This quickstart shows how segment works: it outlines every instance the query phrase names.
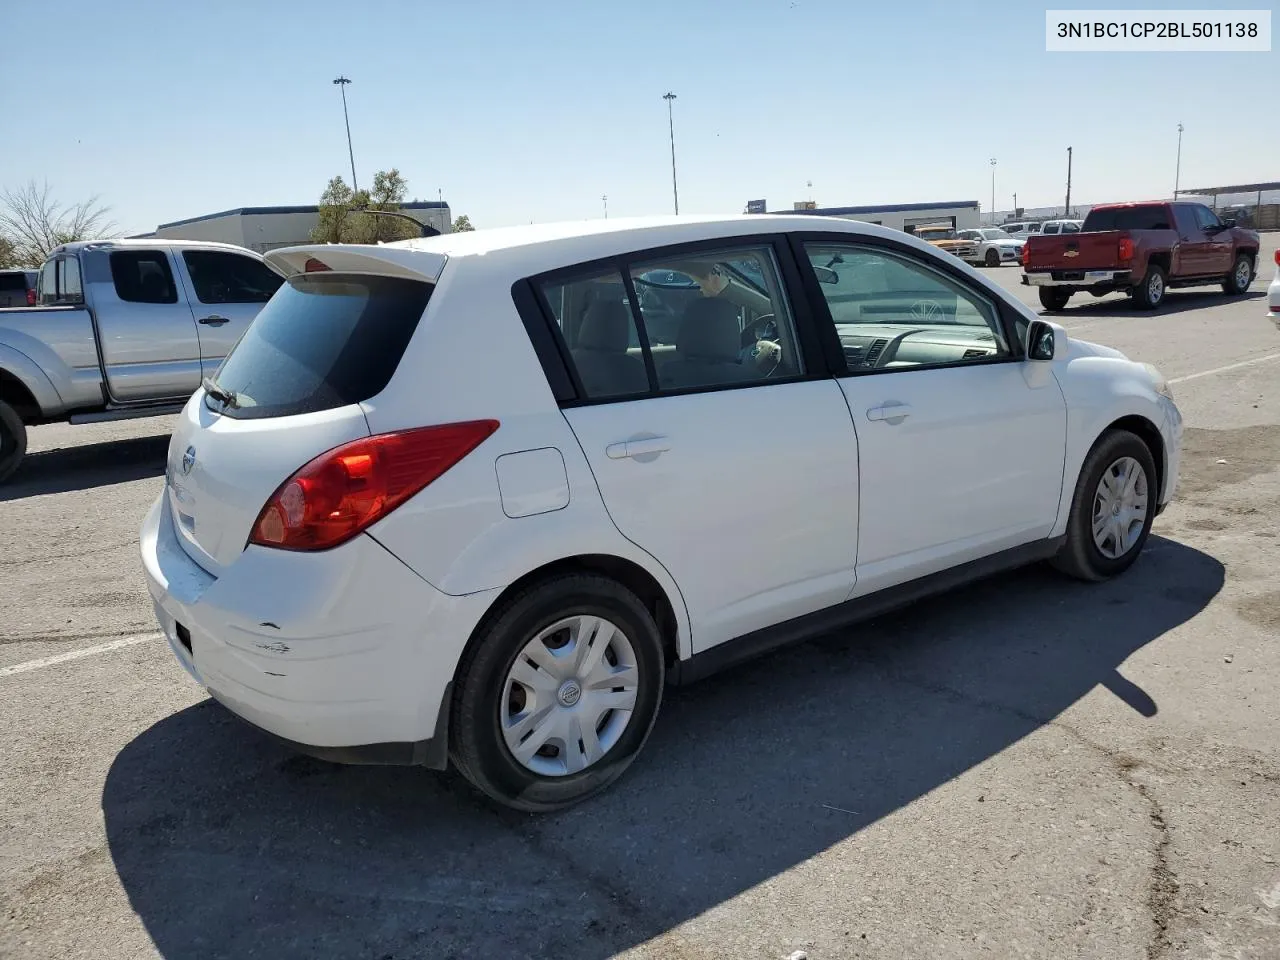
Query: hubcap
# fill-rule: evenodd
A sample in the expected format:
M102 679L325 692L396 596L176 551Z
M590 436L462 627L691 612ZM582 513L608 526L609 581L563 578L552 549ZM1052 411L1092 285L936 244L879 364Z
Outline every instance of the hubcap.
M506 677L499 718L505 744L515 760L531 772L548 777L566 776L586 769L599 760L617 743L629 724L636 704L639 674L634 648L622 630L610 621L592 616L574 616L558 621L532 637L517 656Z
M1246 288L1249 284L1251 280L1251 267L1247 260L1241 260L1237 267L1236 276L1237 286L1242 289Z
M1159 274L1153 274L1148 283L1148 291L1149 297L1153 302L1157 301L1161 298L1163 291L1163 280Z
M1104 472L1096 490L1092 515L1092 530L1095 544L1103 555L1110 559L1119 559L1128 553L1137 541L1145 524L1148 508L1148 484L1145 470L1133 457L1123 457L1111 464Z

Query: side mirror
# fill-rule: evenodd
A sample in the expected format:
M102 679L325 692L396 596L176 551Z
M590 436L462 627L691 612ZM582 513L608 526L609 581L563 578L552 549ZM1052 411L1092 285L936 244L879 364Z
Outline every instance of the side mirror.
M825 266L814 265L813 268L817 278L820 283L835 284L839 282L839 276L835 270Z
M1030 361L1050 361L1054 359L1057 348L1057 339L1053 327L1043 321L1038 320L1032 322L1028 329L1027 340L1027 356Z
M1224 229L1234 228L1237 224L1236 218L1231 217L1221 220Z

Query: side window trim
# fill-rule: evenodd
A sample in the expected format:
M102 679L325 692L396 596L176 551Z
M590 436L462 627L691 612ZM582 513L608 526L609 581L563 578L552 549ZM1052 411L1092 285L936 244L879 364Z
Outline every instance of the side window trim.
M561 407L585 406L807 381L832 377L833 372L822 337L822 327L805 292L803 274L786 234L758 233L698 240L641 249L544 271L518 280L512 287L513 300L550 384L567 379L573 385L573 395L563 388L555 395ZM792 377L677 389L658 389L648 337L641 318L634 319L639 303L630 274L630 266L674 255L731 249L738 247L766 247L774 254L782 293L786 299L805 367L805 373ZM547 286L614 269L622 274L650 380L650 391L640 396L588 398L570 356L568 345L543 292Z
M921 368L887 368L853 371L849 370L830 309L804 249L805 243L847 244L885 252L916 261L933 270L992 307L1009 348L1008 355L975 360L966 360L942 364L930 364L922 369L943 369L961 366L977 366L1022 361L1025 357L1025 346L1017 333L1015 317L1001 295L984 282L979 286L945 261L935 262L921 257L918 251L889 239L851 233L814 231L788 234L795 260L802 275L805 293L818 324L820 337L833 377L862 376L907 372Z

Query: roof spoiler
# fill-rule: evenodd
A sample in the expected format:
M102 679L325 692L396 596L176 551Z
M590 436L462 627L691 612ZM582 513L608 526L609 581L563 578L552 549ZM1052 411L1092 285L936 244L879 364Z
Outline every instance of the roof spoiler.
M316 244L281 248L267 252L264 256L266 262L288 276L309 272L326 271L396 277L436 282L447 260L446 254L419 249L406 245Z

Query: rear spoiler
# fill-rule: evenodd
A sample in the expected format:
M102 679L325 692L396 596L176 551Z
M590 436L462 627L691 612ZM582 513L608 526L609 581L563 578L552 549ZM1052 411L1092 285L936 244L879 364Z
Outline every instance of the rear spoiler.
M266 262L287 277L308 272L329 270L335 272L378 275L436 282L448 258L442 253L414 248L410 240L406 245L320 244L294 246L273 250L263 255Z

